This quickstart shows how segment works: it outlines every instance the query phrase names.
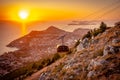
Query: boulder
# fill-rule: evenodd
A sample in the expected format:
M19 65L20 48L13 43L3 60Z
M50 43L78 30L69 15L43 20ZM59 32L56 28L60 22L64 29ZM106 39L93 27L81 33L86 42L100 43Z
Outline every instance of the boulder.
M105 46L103 53L104 56L110 54L115 54L119 52L120 50L120 46L114 46L109 45Z
M83 48L87 48L89 44L89 40L90 39L87 38L83 39L82 44Z
M87 69L90 70L100 70L104 68L108 63L106 60L102 59L99 57L96 58L91 60L90 64L89 64Z
M113 43L115 44L120 42L120 38L115 38L117 39L113 39L112 42Z
M88 71L87 77L90 78L96 74L96 72L94 71L90 71L89 73Z

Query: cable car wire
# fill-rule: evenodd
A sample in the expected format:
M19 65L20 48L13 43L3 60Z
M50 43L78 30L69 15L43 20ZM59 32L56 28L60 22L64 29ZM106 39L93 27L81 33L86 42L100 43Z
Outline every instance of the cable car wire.
M118 9L119 7L120 9L120 4L116 6L105 12L100 16L99 16L95 19L100 19L104 17L102 16L106 16L106 15L111 13Z
M86 16L81 19L85 19L92 16L96 15L98 13L102 12L102 11L107 9L116 4L120 3L120 0L119 0L115 1L115 2L103 7L103 8L100 9L92 13L87 15L88 16Z

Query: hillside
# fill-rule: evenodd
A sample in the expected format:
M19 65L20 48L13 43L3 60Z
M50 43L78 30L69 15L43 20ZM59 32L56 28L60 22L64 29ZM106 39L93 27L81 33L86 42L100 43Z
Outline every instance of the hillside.
M99 35L92 39L88 41L87 46L87 47L79 51L73 52L73 54L68 55L51 65L49 66L45 69L40 72L39 79L40 80L120 80L120 26L115 26L115 27L108 29L104 32L99 34ZM77 47L83 45L81 42ZM36 76L37 77L38 79L38 76ZM34 78L33 80L35 80Z
M8 80L11 79L19 77L20 75L24 75L24 74L28 75L32 73L38 69L40 69L44 67L45 66L50 64L56 60L56 57L54 60L54 55L57 51L56 50L58 44L61 44L61 40L58 40L61 36L66 35L64 41L65 45L69 46L71 48L75 44L75 40L76 40L81 37L81 39L83 35L87 33L88 29L79 29L77 32L77 33L82 32L82 34L81 35L77 34L74 32L68 32L57 28L53 26L50 26L49 28L43 31L33 31L26 35L13 41L6 46L10 47L14 47L19 49L18 50L11 52L7 52L0 56L0 80L2 76L3 77ZM34 68L34 65L37 64L37 67ZM8 78L5 77L7 76Z
M37 60L41 58L41 57L45 57L50 55L48 54L52 54L56 53L56 49L57 45L60 45L61 44L61 40L58 40L61 36L66 35L64 39L64 44L70 47L70 48L75 44L75 40L76 40L80 37L81 37L88 31L90 30L88 29L80 29L77 31L71 32L67 32L63 30L57 28L53 26L50 26L49 28L43 31L33 31L27 35L24 36L18 39L13 41L9 44L6 46L11 47L15 47L19 49L20 50L24 50L24 48L27 52L28 53L36 58L31 60L35 60L35 59ZM79 35L80 34L76 34L76 33L80 33L81 32L83 33Z

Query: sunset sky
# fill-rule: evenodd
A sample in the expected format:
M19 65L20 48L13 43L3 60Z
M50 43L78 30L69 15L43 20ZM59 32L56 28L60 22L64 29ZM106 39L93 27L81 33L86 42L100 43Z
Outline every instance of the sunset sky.
M1 11L0 16L0 20L8 20L19 21L21 20L18 15L18 14L20 10L24 10L28 12L29 16L28 15L27 21L38 21L36 20L44 21L61 20L73 20L77 19L82 20L97 20L101 19L108 20L120 20L120 0L0 0L0 5Z
M52 25L58 28L68 31L72 31L78 28L82 28L93 29L99 27L99 22L108 20L119 21L120 19L120 0L0 0L0 41L0 50L1 48L0 53L1 54L6 51L8 51L10 50L6 47L5 46L10 42L18 38L27 34L33 30L38 30L38 31L47 29L48 27ZM69 26L67 25L73 21L74 20L82 21L91 20L99 21L96 23L95 24L97 25L87 25ZM27 25L27 22L31 24L33 25ZM109 22L110 24L114 24L113 22ZM8 21L5 21L6 20Z

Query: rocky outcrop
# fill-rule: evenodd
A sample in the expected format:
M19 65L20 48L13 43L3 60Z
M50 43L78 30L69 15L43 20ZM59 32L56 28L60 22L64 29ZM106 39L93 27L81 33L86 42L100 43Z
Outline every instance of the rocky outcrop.
M120 78L120 44L119 40L117 40L120 36L120 35L114 35L114 32L116 32L116 30L120 32L120 28L116 27L115 27L108 29L108 30L100 35L96 36L94 39L93 43L89 43L92 42L90 40L87 42L86 40L84 41L83 42L88 45L89 44L89 47L85 47L85 48L79 51L79 50L73 54L66 56L63 58L58 62L55 63L57 64L49 65L51 66L47 67L47 70L44 70L41 74L39 79L42 80L47 80L51 79L56 80L119 80ZM44 76L42 76L42 74L47 74ZM94 42L95 41L97 42Z
M112 40L112 44L113 42L115 44L120 42L120 38L116 38Z
M120 46L114 46L109 45L105 46L105 47L103 52L104 56L110 54L115 54L119 52L120 50Z

